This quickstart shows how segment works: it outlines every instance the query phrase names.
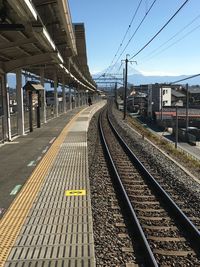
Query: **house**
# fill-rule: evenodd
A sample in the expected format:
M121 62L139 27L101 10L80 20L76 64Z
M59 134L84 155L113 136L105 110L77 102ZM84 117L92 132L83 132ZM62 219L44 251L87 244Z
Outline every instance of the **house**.
M188 88L189 94L189 100L190 106L198 106L200 109L200 87L198 86L192 86Z
M155 114L155 112L161 111L164 106L171 106L171 86L166 84L161 84L155 83L157 84L152 84L148 86L148 104L147 111L148 117L153 117L153 114Z
M173 106L169 107L163 107L163 109L161 111L155 112L155 116L154 116L159 125L168 127L172 127L175 125L176 121L176 115L178 118L178 122L179 128L183 128L186 127L187 113L186 108L184 107L178 106L177 109L177 115L176 112L176 107L171 107ZM196 127L200 129L200 109L194 108L189 108L188 111L188 126L191 127Z
M177 90L173 89L171 89L171 105L174 106L183 106L186 101L186 95Z
M127 110L130 112L144 114L147 106L147 95L144 93L137 93L139 94L131 95L127 98Z
M131 89L137 93L143 93L148 94L148 84L143 84L139 85L138 86L136 85L132 86Z

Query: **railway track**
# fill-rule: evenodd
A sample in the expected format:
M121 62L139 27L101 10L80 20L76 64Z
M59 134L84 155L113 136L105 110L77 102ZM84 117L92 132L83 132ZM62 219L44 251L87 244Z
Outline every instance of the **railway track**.
M126 202L127 212L131 218L134 226L131 230L133 231L136 238L140 245L145 266L200 266L200 257L199 253L200 243L200 234L198 230L185 214L186 210L181 210L179 207L180 201L178 197L174 195L174 201L169 195L162 187L158 183L153 175L149 173L143 165L137 158L123 141L115 130L104 112L100 121L100 127L102 135L102 139L105 143L105 149L109 159L108 160L114 176L117 182L117 190L119 190L123 202Z

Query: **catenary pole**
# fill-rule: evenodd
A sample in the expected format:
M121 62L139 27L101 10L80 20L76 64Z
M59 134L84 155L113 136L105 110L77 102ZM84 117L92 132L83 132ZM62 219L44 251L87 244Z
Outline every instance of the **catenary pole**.
M125 121L127 109L127 98L126 100L127 96L127 81L128 67L128 61L127 56L129 55L126 55L125 66L125 81L124 96L124 116L123 118Z
M189 122L188 114L189 110L189 95L188 86L188 82L186 85L186 132L188 132Z
M125 61L125 66L124 81L124 115L123 119L125 120L127 111L127 85L128 69L128 63L131 62L129 63L135 62L137 65L137 62L135 61L129 61L128 58L129 54L127 54L126 57L126 59L121 61Z

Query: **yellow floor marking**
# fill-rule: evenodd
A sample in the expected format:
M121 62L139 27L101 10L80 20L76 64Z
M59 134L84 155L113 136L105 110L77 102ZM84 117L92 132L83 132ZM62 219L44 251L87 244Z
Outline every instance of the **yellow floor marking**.
M86 190L81 190L83 189L79 190L66 190L65 193L66 196L81 196L86 195Z
M87 109L85 108L73 117L69 123L65 127L44 156L35 169L17 196L14 200L9 208L0 221L0 267L3 267L12 248L22 227L25 220L30 210L38 192L46 176L56 157L60 147L68 133L70 128L79 115Z

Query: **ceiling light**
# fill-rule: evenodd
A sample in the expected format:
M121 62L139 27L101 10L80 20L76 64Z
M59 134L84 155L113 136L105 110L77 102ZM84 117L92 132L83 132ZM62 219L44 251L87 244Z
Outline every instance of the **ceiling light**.
M46 38L52 47L54 51L56 48L56 47L49 34L45 28L43 26L43 33Z
M57 55L61 62L64 63L64 61L62 57L58 51Z
M8 0L8 1L10 5L13 9L13 10L17 12L17 13L22 19L27 21L27 19L34 20L38 21L37 20L37 13L34 7L30 1L31 0Z
M32 3L28 0L24 0L25 3L31 12L33 16L35 19L36 21L37 19L37 14L33 6L32 7Z

